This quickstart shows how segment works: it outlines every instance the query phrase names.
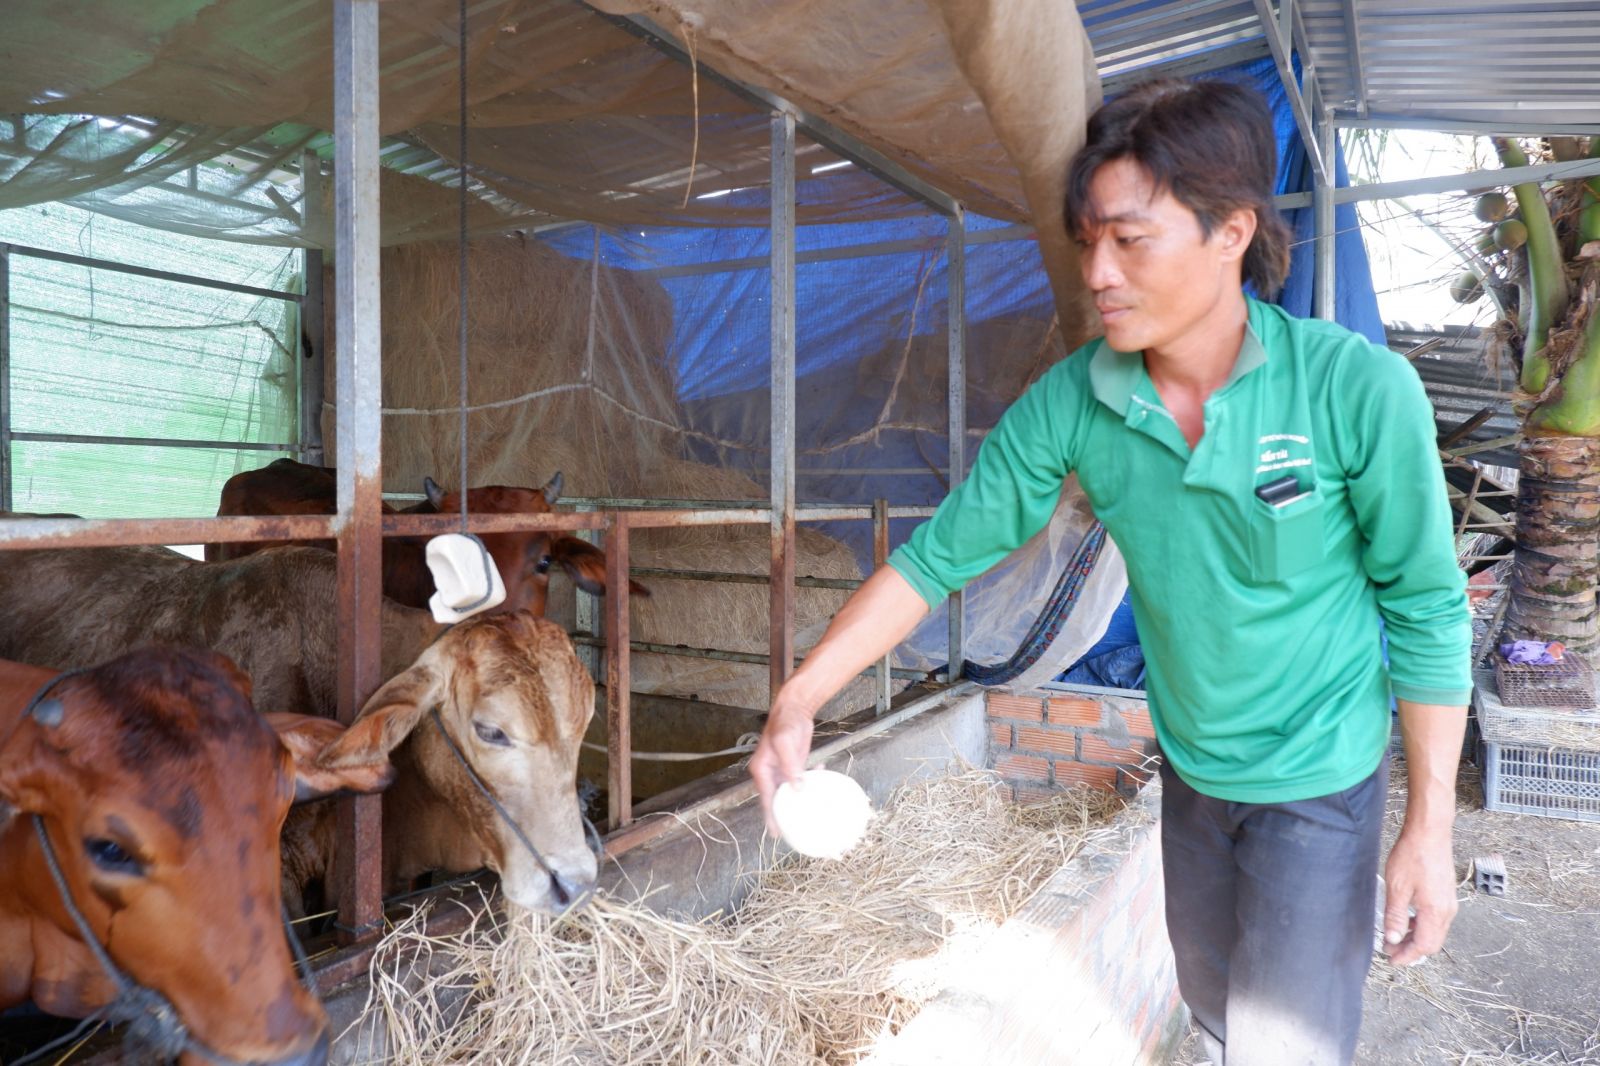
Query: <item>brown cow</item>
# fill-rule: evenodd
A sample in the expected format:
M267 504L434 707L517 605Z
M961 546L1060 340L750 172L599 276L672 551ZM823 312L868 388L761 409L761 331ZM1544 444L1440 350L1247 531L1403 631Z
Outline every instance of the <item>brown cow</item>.
M588 846L574 789L579 748L594 709L594 684L563 630L552 622L521 613L476 616L458 624L421 654L414 665L375 692L346 734L323 750L318 762L333 769L381 760L390 750L399 776L384 798L384 882L388 890L402 889L424 871L466 872L486 866L498 872L506 898L525 908L558 913L593 887L598 865ZM334 848L333 805L318 804L315 819L293 819L285 835L284 852L292 881L301 886L321 882L326 890ZM449 744L453 742L540 852L554 874L546 873L461 767Z
M445 631L427 612L382 602L382 677L393 679L372 698L339 747L343 758L378 758L392 749L401 777L385 797L385 868L399 879L436 866L454 871L488 865L502 873L508 896L529 907L558 906L595 879L595 860L585 847L575 790L578 747L593 708L593 686L561 628L534 620L529 613L478 616ZM98 661L134 644L152 643L213 648L231 657L253 679L256 706L270 710L307 710L329 718L335 714L337 674L336 557L304 547L276 548L227 563L201 563L162 548L123 547L7 552L0 574L0 656L59 669ZM555 878L527 869L528 858L510 830L499 822L422 712L437 704L453 740L555 868ZM329 841L303 825L297 812L285 837L314 848L309 856L291 850L284 860L294 902L303 879L325 871Z
M281 714L268 724L251 707L246 678L223 657L209 652L151 650L131 653L56 683L32 715L23 716L31 697L58 676L55 671L0 661L0 940L0 1009L30 1000L49 1013L81 1018L112 1001L117 989L82 939L47 866L33 816L40 817L74 903L119 970L172 1003L190 1037L216 1056L281 1066L325 1063L329 1040L326 1014L297 977L281 924L277 835L292 800L349 788L370 792L393 776L386 763L351 759L336 768L314 765L311 758L342 729L326 720ZM184 1062L207 1062L191 1051Z
M507 612L525 609L543 617L550 567L560 564L578 587L596 596L605 593L604 552L576 537L545 532L485 533L480 538L500 572L508 592L505 601L495 610ZM335 513L336 474L333 469L307 465L286 458L230 478L222 490L218 515L283 515ZM386 537L383 545L384 596L409 607L426 607L435 585L425 562L426 538ZM548 514L560 494L562 477L559 471L541 490L493 485L468 490L469 511L487 514ZM446 492L429 477L424 482L427 500L406 510L411 513L453 513L461 506L458 494ZM214 562L241 557L274 545L255 544L207 544L206 559ZM634 594L649 595L647 588L635 582L629 584ZM333 543L319 540L311 545L331 549ZM385 504L384 513L395 513Z

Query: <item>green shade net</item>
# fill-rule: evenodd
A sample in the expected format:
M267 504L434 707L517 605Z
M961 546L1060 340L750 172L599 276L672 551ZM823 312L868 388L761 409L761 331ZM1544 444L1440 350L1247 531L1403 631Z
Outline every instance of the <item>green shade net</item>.
M215 515L220 487L229 476L287 454L297 434L297 306L288 301L37 258L15 247L9 257L10 399L12 433L279 444L282 450L17 441L12 446L13 509L29 513L69 512L97 518ZM300 291L302 255L296 250L229 243L158 231L57 203L0 212L0 241L274 290Z

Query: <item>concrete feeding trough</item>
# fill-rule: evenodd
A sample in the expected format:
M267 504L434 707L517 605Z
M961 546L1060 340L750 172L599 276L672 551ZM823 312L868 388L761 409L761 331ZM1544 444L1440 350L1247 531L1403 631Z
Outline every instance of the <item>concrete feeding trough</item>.
M1181 1039L1185 1020L1164 929L1158 827L1159 787L1141 767L1143 741L1133 732L1149 722L1139 701L1073 693L986 693L971 686L910 701L883 719L868 719L856 734L818 740L827 767L850 773L879 807L905 782L977 766L1000 769L1017 756L1016 714L1031 701L1037 705L1039 734L1026 734L1025 744L1055 734L1058 753L1045 756L1046 779L1011 788L1025 802L1088 779L1124 792L1129 802L1007 920L982 936L973 965L963 966L913 1019L859 1060L882 1066L1029 1061L1158 1064ZM692 920L735 911L750 892L753 871L773 861L778 849L764 837L763 819L741 765L680 792L678 808L671 814L643 815L632 830L651 836L607 863L601 879L616 900L642 900L656 912ZM368 989L360 982L330 998L329 1007L343 1036L334 1049L336 1062L374 1062L390 1054L379 1013L348 1029L368 1000ZM1138 762L1072 764L1086 752L1091 758L1110 751L1138 753ZM1007 747L995 743L1005 725ZM691 791L714 789L696 799Z

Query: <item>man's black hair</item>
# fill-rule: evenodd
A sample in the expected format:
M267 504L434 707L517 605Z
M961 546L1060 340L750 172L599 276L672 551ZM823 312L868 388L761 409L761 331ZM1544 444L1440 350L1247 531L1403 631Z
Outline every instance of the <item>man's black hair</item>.
M1070 164L1065 197L1065 223L1072 237L1098 224L1088 186L1101 165L1127 158L1146 170L1157 191L1166 191L1195 214L1205 238L1236 209L1254 210L1257 220L1256 232L1242 262L1242 275L1264 298L1281 288L1289 266L1290 231L1273 203L1276 168L1276 144L1270 112L1260 94L1225 81L1161 79L1141 83L1100 107L1089 119L1086 144Z

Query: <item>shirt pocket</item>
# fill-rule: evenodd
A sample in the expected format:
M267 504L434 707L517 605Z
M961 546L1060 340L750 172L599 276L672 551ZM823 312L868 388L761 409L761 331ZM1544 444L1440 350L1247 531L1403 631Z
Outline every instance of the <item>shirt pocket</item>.
M1320 490L1315 488L1289 503L1276 507L1253 498L1249 531L1251 572L1253 580L1258 583L1280 582L1322 561L1326 553L1324 538L1324 500Z

